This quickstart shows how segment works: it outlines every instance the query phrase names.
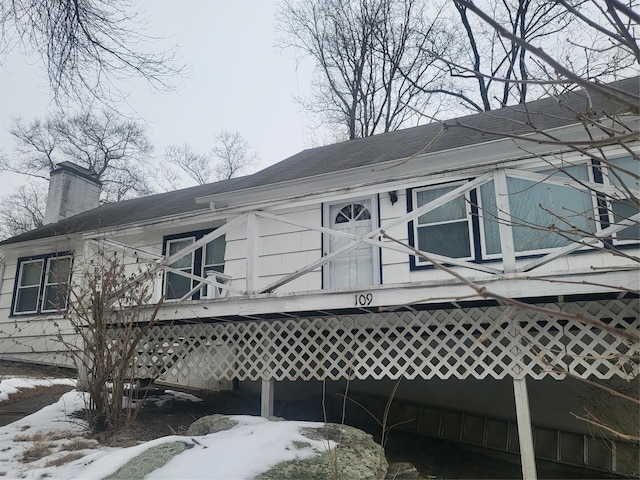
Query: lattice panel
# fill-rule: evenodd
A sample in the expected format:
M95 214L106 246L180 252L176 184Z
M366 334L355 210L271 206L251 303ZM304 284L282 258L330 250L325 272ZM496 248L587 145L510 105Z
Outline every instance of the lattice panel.
M639 346L599 329L574 322L557 320L536 312L514 312L508 307L475 307L463 309L352 315L306 319L165 325L156 326L140 346L138 360L140 377L158 377L167 381L192 384L195 379L202 381L231 379L248 380L271 378L276 380L417 378L474 378L479 379L529 376L537 379L547 376L562 378L566 372L583 377L606 379L617 376L629 379L638 375ZM548 308L587 312L618 328L639 331L638 301L605 301L544 305Z

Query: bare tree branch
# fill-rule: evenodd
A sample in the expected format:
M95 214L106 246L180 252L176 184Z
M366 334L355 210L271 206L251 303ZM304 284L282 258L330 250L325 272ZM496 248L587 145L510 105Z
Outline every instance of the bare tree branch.
M83 100L88 97L104 103L124 96L119 88L119 82L134 76L144 78L154 88L164 90L174 88L183 68L175 65L176 48L158 50L157 45L160 39L145 35L146 26L142 23L142 15L130 0L118 0L107 2L96 0L13 0L0 2L0 51L6 53L18 45L26 52L34 52L40 56L46 66L50 87L56 100L63 97Z

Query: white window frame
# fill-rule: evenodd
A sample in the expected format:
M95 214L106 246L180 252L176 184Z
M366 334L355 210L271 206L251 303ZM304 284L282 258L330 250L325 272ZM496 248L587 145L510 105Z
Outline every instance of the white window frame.
M68 298L65 298L65 303L63 308L47 308L44 304L48 289L55 285L58 285L63 282L49 282L48 279L52 261L69 259L69 275L65 283L69 284L72 271L73 261L73 255L69 254L65 254L59 255L55 254L39 256L35 258L26 258L18 260L17 273L17 277L13 295L13 299L11 311L12 316L30 315L39 314L54 313L67 308ZM20 297L20 291L29 288L35 288L35 285L21 286L25 265L37 263L41 264L39 280L37 286L36 309L27 311L23 310L18 311L18 301ZM68 289L66 294L68 297Z
M38 309L40 302L42 287L42 273L44 269L44 257L39 259L29 260L21 262L19 266L19 273L14 295L13 313L17 315L33 314L38 313ZM20 297L20 291L29 288L34 288L34 285L23 286L21 285L23 277L24 269L25 265L34 264L38 262L41 266L40 273L40 277L37 285L38 291L35 304L35 309L27 311L18 311L18 301Z
M169 239L165 241L165 245L167 256L170 256L170 245L174 243L183 242L191 240L191 244L196 241L196 236L188 235L183 237ZM172 272L166 272L164 278L163 293L166 301L178 301L182 297L173 297L169 298L168 293L169 281L170 275L179 275ZM195 251L184 256L190 258L188 271L184 268L177 268L170 265L169 266L178 270L195 275L194 269L195 259ZM189 278L190 286L189 290L191 290L194 281ZM184 257L178 260L179 261L184 260Z
M476 194L478 201L478 208L480 236L480 242L483 260L499 260L503 258L502 251L495 254L488 254L483 217L484 208L481 187L476 188ZM517 250L517 245L514 245L515 257L518 258L544 255L564 247L552 247L539 249L523 250ZM594 174L594 168L587 159L566 164L564 168L574 167L585 167L587 174L587 181L595 185ZM596 227L601 228L601 223L598 211L597 197L594 191L584 191L591 197L591 209ZM527 170L534 174L547 175L549 170L560 169L564 167L562 165L555 166L548 164L544 164ZM506 195L508 200L510 197L509 192L503 192L496 188L497 184L494 181L494 191L496 196L501 195ZM593 247L584 246L579 250L586 250ZM516 178L507 176L507 184L510 178ZM513 224L508 227L513 228ZM493 201L497 202L497 198ZM555 177L558 179L562 177Z
M217 272L222 278L224 274L225 259L222 263L210 264L205 264L206 260L206 244L190 253L184 256L190 258L190 264L189 271L186 272L186 267L182 268L172 267L190 274L204 278L206 277L206 269L216 266L222 266L222 272ZM177 236L173 235L163 240L163 248L168 257L171 243L182 242L192 239L192 243L197 241L203 236L211 232L210 230L185 233L185 236ZM165 272L163 280L163 287L162 291L165 297L165 302L176 302L182 300L182 297L167 298L168 279L170 274L179 275L172 272ZM209 285L205 285L201 290L199 295L199 299L212 298L208 293ZM197 280L190 279L190 291L197 285ZM200 257L199 268L196 268L196 252L199 252ZM224 235L211 241L214 242L222 238L225 243L226 250L226 236Z
M464 257L450 257L459 260L467 260L472 261L476 259L475 243L474 241L472 216L470 211L471 207L471 193L469 190L455 199L463 198L465 206L465 219L462 218L448 221L437 222L419 225L419 216L413 222L413 235L415 248L420 249L418 232L419 228L423 227L456 223L462 223L466 221L467 227L467 233L469 240L470 252L470 256ZM422 207L418 203L418 193L439 188L450 188L454 189L468 182L468 180L454 182L440 183L412 189L411 193L412 197L412 210ZM420 267L427 266L428 262L417 256L415 263L416 267Z
M57 281L49 282L49 274L51 270L51 263L54 261L69 260L69 274L66 280L67 285L69 284L71 272L72 261L71 256L56 256L47 258L46 267L44 274L41 303L41 312L46 313L50 313L59 311L59 308L46 308L45 302L49 288L59 285L64 282ZM62 310L66 309L68 301L66 297L63 309Z

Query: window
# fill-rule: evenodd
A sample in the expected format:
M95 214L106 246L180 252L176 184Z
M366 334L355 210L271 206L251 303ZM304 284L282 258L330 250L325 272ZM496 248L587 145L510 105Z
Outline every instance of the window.
M200 277L206 277L208 272L224 273L224 260L226 244L224 235L206 244L203 248L199 248L177 260L169 266L182 272ZM173 272L167 272L165 276L164 295L167 300L181 299L191 291L200 283L196 280ZM164 238L164 254L170 256L188 247L211 231L201 231L188 234L176 235ZM192 300L201 298L201 291L197 290L192 296Z
M66 308L68 299L68 290L71 271L72 259L70 255L47 255L27 258L18 260L17 276L12 307L12 314L24 314L53 313Z
M542 254L552 249L565 246L595 232L604 221L597 216L598 204L594 192L559 183L567 179L573 182L594 182L597 176L591 167L585 163L535 173L544 176L544 180L508 175L506 179L507 192L498 194L507 196L511 218L509 225L513 238L515 253L520 256ZM422 251L447 257L478 262L500 258L502 253L495 186L492 180L442 205L417 217L410 225L409 232L411 243ZM464 181L415 189L408 191L409 211L421 207L464 185ZM627 218L639 210L627 200L610 202L610 216L616 221ZM639 227L634 225L619 232L617 240L638 239ZM622 173L610 183L617 185L629 183L637 190L638 178ZM635 171L630 158L611 162L623 171ZM411 268L428 266L428 261L411 257Z
M167 272L165 279L165 299L177 299L181 298L189 292L192 288L192 279L173 272ZM168 266L189 274L193 274L194 262L195 256L193 251L191 254L184 256ZM195 241L195 237L192 237L184 239L170 240L166 242L166 255L170 256L187 247Z
M639 162L631 157L627 157L610 161L606 169L606 182L611 185L617 188L617 196L621 198L620 200L610 200L610 217L609 221L613 220L613 225L638 213L638 208L637 199L635 199L629 193L640 190L640 173L638 172ZM635 224L617 232L614 236L617 241L637 241L640 237L640 225Z
M511 228L516 254L529 254L565 246L596 230L594 198L589 192L568 186L507 177L508 202L511 215ZM495 188L492 181L481 186L480 191L482 226L482 236L485 254L489 257L499 255L501 250L498 226ZM558 170L536 172L555 180L568 178L578 181L589 181L589 172L586 165L568 167Z
M470 259L474 256L474 248L472 234L470 208L471 202L468 194L456 198L445 204L418 217L415 223L415 229L414 236L418 249L422 251L455 258ZM421 189L412 191L416 209L463 185L459 183ZM424 263L423 259L417 260Z

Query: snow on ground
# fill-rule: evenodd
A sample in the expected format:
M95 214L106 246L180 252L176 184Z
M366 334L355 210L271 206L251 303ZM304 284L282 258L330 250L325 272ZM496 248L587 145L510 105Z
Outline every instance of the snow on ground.
M49 378L13 377L6 377L0 374L0 402L6 401L11 394L15 394L24 389L34 388L38 386L42 386L49 387L55 385L65 385L76 386L76 381L71 379Z
M299 431L303 427L321 427L322 423L295 421L269 421L261 417L243 416L231 416L238 423L233 429L199 437L167 436L129 448L106 447L83 437L87 430L86 423L71 414L84 409L85 395L74 390L63 395L58 402L20 420L0 428L0 478L101 479L115 472L133 458L149 448L167 442L181 441L194 446L176 456L165 465L144 478L151 479L250 479L281 462L298 458L306 458L317 455L334 446L321 441L314 441L302 436ZM33 460L29 453L38 447L51 449L50 455ZM36 379L21 379L17 383L21 389L36 385ZM66 457L68 461L59 465L57 461ZM4 392L6 379L2 379L0 383Z

